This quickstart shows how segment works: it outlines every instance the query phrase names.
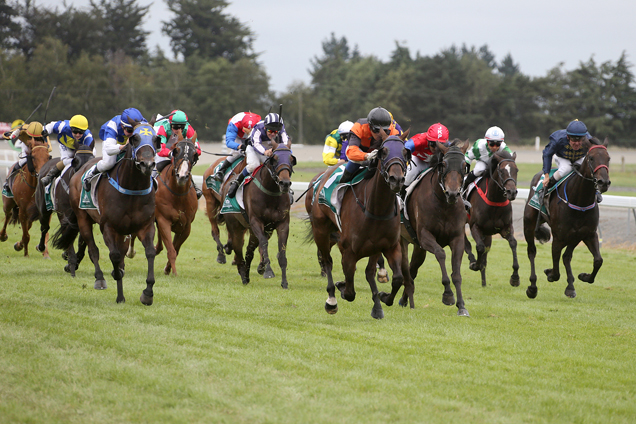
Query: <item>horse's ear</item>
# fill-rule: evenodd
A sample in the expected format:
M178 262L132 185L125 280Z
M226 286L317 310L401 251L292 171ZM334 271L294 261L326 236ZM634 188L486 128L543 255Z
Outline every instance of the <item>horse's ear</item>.
M603 142L603 146L607 148L609 142L609 138L607 137L606 137Z
M412 155L411 151L409 149L405 148L403 150L403 156L405 159L407 163L411 161Z
M152 141L156 151L161 150L161 139L158 135L154 135Z
M435 146L435 148L442 152L444 155L448 152L449 147L444 144L445 143L440 143L433 141L429 141L429 146Z
M410 127L405 131L404 131L402 135L400 137L401 140L403 141L407 140L410 134Z
M465 154L468 149L468 148L470 145L469 141L471 140L469 138L464 141L463 141L461 145L459 146L463 153Z
M516 152L513 152L512 159L516 161L516 156L517 158Z
M290 158L290 162L292 166L296 166L297 162L297 160L295 156L291 155Z
M134 146L136 146L141 142L141 138L139 134L133 134L129 139L130 143Z

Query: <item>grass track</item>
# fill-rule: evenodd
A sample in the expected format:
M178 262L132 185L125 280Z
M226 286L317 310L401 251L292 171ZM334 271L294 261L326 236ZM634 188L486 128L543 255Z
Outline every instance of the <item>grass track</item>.
M457 318L455 308L442 305L439 268L430 255L416 281L415 310L385 306L385 320L372 320L369 288L363 277L364 262L358 263L357 298L352 304L339 299L340 312L332 317L324 312L326 281L319 276L314 245L303 245L305 224L294 217L288 249L290 290L281 290L274 241L269 243L276 279L264 280L252 270L252 283L244 288L234 267L216 264L207 218L199 211L191 238L186 242L177 261L179 278L164 276L165 252L156 261L155 305L145 308L138 299L145 285L145 258L128 259L124 288L128 303L117 306L115 282L108 278L109 290L93 291L92 267L85 260L74 280L64 273L59 251L52 251L53 260L44 260L34 249L37 228L32 228L31 259L12 249L20 230L12 226L7 242L0 244L0 374L0 422L65 423L116 422L233 423L416 422L439 423L462 421L473 423L627 423L636 421L636 324L634 276L636 253L622 250L603 250L605 262L595 284L576 283L577 299L564 297L565 282L548 283L541 273L537 300L525 297L529 268L523 243L519 244L521 288L509 287L511 257L506 241L495 240L490 256L489 287L481 289L479 275L463 267L465 301L472 318ZM580 246L572 259L575 273L591 270L591 256ZM537 268L549 266L549 246L538 246ZM105 275L111 269L101 237L97 232Z

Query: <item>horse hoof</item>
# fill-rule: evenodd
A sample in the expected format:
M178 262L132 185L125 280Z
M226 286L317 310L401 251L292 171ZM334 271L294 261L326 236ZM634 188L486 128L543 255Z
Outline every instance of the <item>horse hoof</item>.
M403 298L400 298L398 302L399 306L404 307L408 306L407 305L407 300Z
M4 242L8 239L8 235L6 234L4 234L0 236L0 242Z
M592 284L594 283L594 281L591 277L591 274L585 273L580 273L578 276L579 280Z
M282 288L284 289L288 289L288 283L286 282L282 282L281 285Z
M377 272L377 281L382 284L387 283L389 282L388 273L386 269L382 269Z
M389 294L390 293L383 292L379 292L381 293L378 293L379 298L384 304L388 306L392 306L394 302L394 298L392 299Z
M35 248L37 252L44 253L45 250L45 246L41 246L40 244L36 244Z
M153 296L148 296L142 292L142 294L140 297L140 299L141 303L147 306L151 306L153 303Z
M513 274L510 278L510 285L514 287L518 287L520 284L520 280L519 276L515 276Z
M576 296L576 291L573 289L567 289L566 287L565 294L566 296L570 298L575 298Z
M537 297L538 292L538 288L536 287L529 286L526 291L527 297L531 299L533 299Z
M169 275L171 270L171 269L170 265L166 265L166 267L164 269L164 275Z
M221 254L219 254L216 259L217 263L221 264L225 264L226 263L226 259L225 255Z
M259 275L264 275L266 267L261 263L260 262L257 268L257 271Z
M382 308L380 307L378 308L374 307L373 309L372 307L371 317L375 319L383 319L384 317L384 313Z
M98 290L102 290L107 289L107 284L105 280L96 280L94 284L94 289ZM120 303L119 301L118 303Z
M116 299L116 303L119 304L124 303L126 302L125 298L122 297L121 299L117 298L119 299Z
M268 270L264 272L263 277L266 279L274 278L275 276L274 272L270 269L268 269Z
M445 295L444 293L442 300L443 304L447 306L451 306L455 305L455 299L453 294L449 295Z
M246 286L250 283L250 280L248 279L243 279L242 282L243 285Z
M329 314L336 314L338 311L338 306L337 304L333 305L329 305L326 301L325 306L325 311Z
M457 315L459 316L466 317L470 317L469 313L468 313L467 309L463 308L460 308Z
M133 252L128 252L126 253L126 257L130 258L130 259L134 258L136 254L136 250L131 251ZM160 252L156 252L157 255Z
M17 251L20 251L24 248L18 243L20 242L16 242L14 245L14 249Z
M71 273L70 265L68 264L64 266L64 271L68 273Z
M63 252L61 256L64 261L68 261L68 254L65 250L65 252Z
M560 279L560 275L554 275L553 273L553 269L545 269L544 272L549 282L554 282L559 280Z
M471 262L469 265L469 269L473 271L479 271L479 268L476 262Z

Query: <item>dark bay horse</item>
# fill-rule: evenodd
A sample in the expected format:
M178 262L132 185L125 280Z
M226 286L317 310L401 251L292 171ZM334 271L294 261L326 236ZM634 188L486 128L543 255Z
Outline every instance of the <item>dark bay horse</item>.
M148 269L146 281L147 286L139 299L145 306L153 303L154 268L155 248L154 244L155 226L155 192L151 176L155 163L154 159L156 150L160 147L153 128L147 124L139 124L134 129L133 135L129 138L124 157L110 170L104 173L102 178L93 181L97 198L98 209L80 209L80 198L82 187L82 176L88 168L96 163L97 159L91 161L71 178L69 195L74 214L70 220L65 220L53 238L53 247L66 250L73 242L79 232L88 245L89 255L95 267L95 288L105 288L105 282L99 263L99 252L93 237L93 224L98 223L104 238L113 267L112 276L117 282L117 303L126 302L123 291L124 259L128 246L127 235L134 235L140 239L145 248L145 252L148 263Z
M237 268L243 284L248 284L251 263L257 247L260 251L262 259L259 266L263 271L265 278L270 278L274 276L270 263L268 252L268 241L275 229L278 239L278 261L282 275L281 288L288 289L288 283L286 274L287 262L286 252L289 230L291 199L289 193L291 185L291 176L296 160L289 147L272 141L272 155L253 174L253 179L249 184L244 185L243 198L245 213L228 213L224 215L229 237L226 251L228 255L234 249ZM242 251L245 233L249 229L250 235L244 258ZM222 192L224 198L229 186L225 185Z
M402 270L405 280L405 289L399 305L406 306L407 300L413 309L414 280L417 276L418 270L425 260L427 251L434 254L440 266L444 290L441 302L449 306L456 304L459 316L469 316L464 301L461 288L461 265L464 248L466 213L463 203L460 198L464 177L467 171L467 165L464 154L469 146L468 140L464 141L455 139L450 147L437 142L437 152L430 161L433 170L421 177L420 182L406 199L405 210L410 221L402 225L402 250L406 253L409 242L414 245L410 266L407 255L402 255ZM445 246L450 246L452 255L451 261L452 271L451 277L457 294L457 303L452 290L446 268L446 259Z
M60 222L69 217L73 212L69 198L69 185L71 177L85 164L89 161L94 158L92 147L81 145L77 149L70 168L52 183L51 186L56 185L53 202L58 218ZM39 182L35 194L35 201L29 210L30 217L32 221L39 220L41 235L39 243L36 247L37 251L44 252L46 247L46 240L50 226L51 217L53 212L52 210L47 210L47 206L45 198L45 188ZM78 252L76 253L72 244L65 253L68 263L64 269L75 278L75 272L85 253L86 245L81 237L78 239ZM47 162L41 169L40 176L46 175L51 168L55 167L59 160L58 157ZM42 178L38 177L38 181Z
M336 286L341 293L341 297L350 302L355 299L354 277L357 261L368 256L369 260L365 271L365 275L371 289L373 304L371 316L377 319L384 318L381 302L391 306L398 291L402 285L403 278L400 266L403 256L400 244L400 216L397 195L404 185L406 166L410 154L404 146L404 141L395 136L389 136L378 149L377 160L377 169L373 176L347 188L342 199L340 216L341 230L338 225L338 220L329 206L314 201L308 211L311 230L309 237L315 241L328 281L327 289L328 297L325 306L326 313L335 314L339 310L335 294ZM381 254L386 257L393 272L391 294L379 292L375 281L376 264ZM346 281L334 284L332 273L333 260L330 252L335 240L342 254L342 265ZM330 167L317 188L322 189L336 167Z
M175 262L181 246L189 236L191 229L191 224L195 218L198 207L198 202L192 182L191 170L198 159L196 147L191 140L187 139L173 144L170 164L164 168L157 178L158 182L155 197L156 206L155 211L157 228L160 236L156 248L156 255L162 250L162 242L166 246L168 262L164 269L166 276L172 271L173 275L177 275ZM175 233L173 241L171 237L171 232Z
M477 259L473 255L469 239L465 235L465 251L469 258L471 270L481 272L482 287L486 286L486 276L487 256L492 244L492 235L499 234L508 241L513 255L513 272L510 278L510 284L515 287L519 286L520 282L518 271L519 267L517 256L517 242L514 233L511 201L515 200L517 193L516 185L518 170L515 160L516 152L511 155L506 151L499 151L492 156L488 176L480 180L468 198L472 206L467 222L476 245Z
M211 233L217 247L217 263L222 264L226 264L225 247L221 241L219 225L225 223L224 215L219 214L223 201L222 193L227 192L224 188L230 181L243 171L246 165L244 158L231 172L232 174L221 184L221 188L218 193L208 187L205 183L210 176L214 175L216 167L228 157L221 157L207 168L204 174L203 179L204 183L202 189L203 194L206 200L206 213L211 225Z
M40 169L51 159L49 152L49 144L43 141L35 141L27 140L26 142L31 150L27 159L27 163L21 167L19 171L15 176L10 188L14 197L10 198L3 195L3 208L5 216L4 224L0 234L0 241L3 242L8 239L6 228L9 223L13 224L20 223L22 230L22 239L14 244L14 249L17 251L24 249L24 256L28 257L28 246L30 239L29 231L33 222L29 218L28 208L35 202L34 194L38 183L38 177Z
M583 148L589 149L579 169L575 169L575 174L557 187L545 201L549 214L546 219L552 233L552 268L544 270L549 282L560 280L559 265L561 254L564 247L563 262L567 275L567 286L564 294L571 298L576 297L571 262L574 249L582 240L593 256L593 270L591 274L581 272L577 277L582 281L592 284L603 262L600 252L598 236L599 208L596 202L596 191L606 192L610 186L609 167L610 156L607 150L608 139L601 143L596 137L584 142ZM524 233L527 243L527 251L531 266L530 285L525 292L529 298L535 298L537 294L535 263L536 252L535 237L542 243L550 239L550 230L541 224L535 235L535 226L539 211L528 205L534 194L534 189L544 174L540 173L533 177L530 191L524 212Z

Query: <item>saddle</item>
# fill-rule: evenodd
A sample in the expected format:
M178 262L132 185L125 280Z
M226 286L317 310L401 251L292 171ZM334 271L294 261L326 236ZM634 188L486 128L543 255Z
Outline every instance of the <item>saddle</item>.
M223 162L219 163L214 169L211 175L206 178L205 183L207 188L213 191L219 195L223 182L224 184L229 177L231 172L242 163L246 160L244 159L240 160L235 160L225 171L224 176L222 181L216 181L213 177L220 168Z
M317 193L320 182L324 177L324 173L315 181L313 189L314 193L314 202L317 198L319 203L328 206L332 211L336 217L338 227L341 231L340 212L342 199L347 188L355 185L367 177L369 172L368 168L364 168L360 171L348 182L344 183L340 183L345 167L344 163L336 169L325 183L319 193Z
M546 204L539 199L539 193L543 191L543 181L541 178L536 186L537 187L533 187L534 193L532 197L528 203L529 206L535 209L540 211L544 216L549 216L549 212L547 208ZM549 197L552 192L556 190L559 186L568 180L574 173L574 171L572 171L562 178L553 186L548 189L547 192L543 193L544 197ZM551 169L549 176L551 177L553 176L557 169Z

